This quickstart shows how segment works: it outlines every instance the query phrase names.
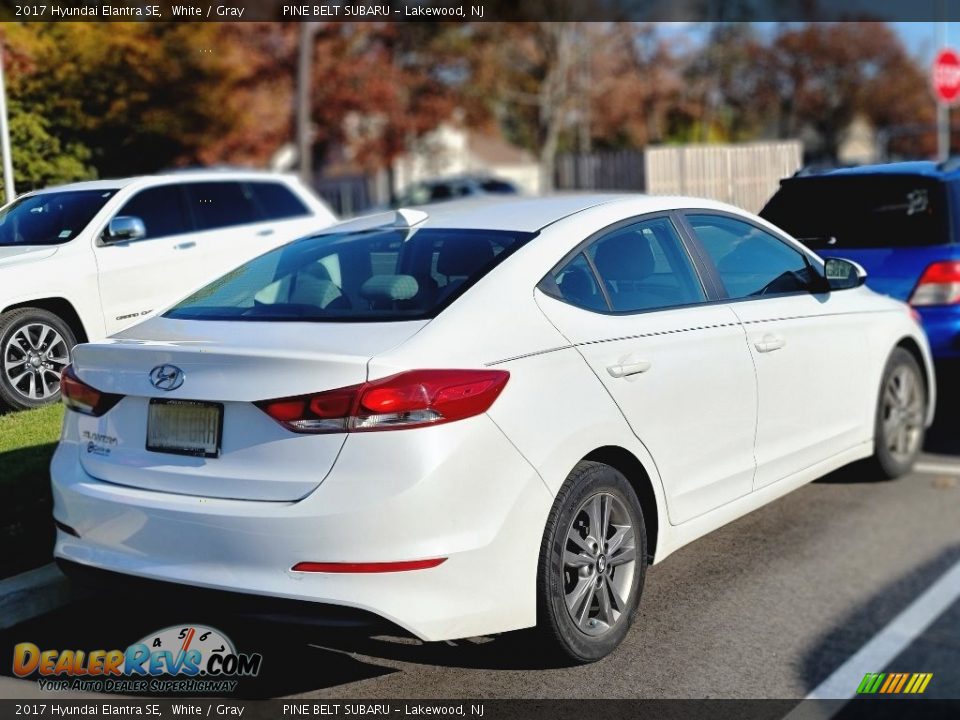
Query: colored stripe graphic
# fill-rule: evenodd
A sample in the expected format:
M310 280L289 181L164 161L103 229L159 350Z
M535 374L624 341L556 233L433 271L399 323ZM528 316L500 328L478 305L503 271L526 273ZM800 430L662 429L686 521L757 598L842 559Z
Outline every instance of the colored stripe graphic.
M899 694L907 682L910 675L906 673L902 673L900 679L895 688L890 691Z
M856 694L923 694L933 677L933 673L867 673L856 690Z
M864 677L861 683L857 689L857 694L871 694L876 692L885 675L882 673L867 673Z

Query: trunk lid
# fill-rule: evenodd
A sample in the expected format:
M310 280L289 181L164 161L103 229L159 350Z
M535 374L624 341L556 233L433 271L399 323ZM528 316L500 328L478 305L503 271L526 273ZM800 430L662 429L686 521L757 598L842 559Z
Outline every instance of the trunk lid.
M85 471L102 481L150 490L208 497L272 501L294 501L312 492L328 473L346 437L342 434L300 435L289 432L255 406L254 401L312 393L365 382L369 359L412 337L427 322L350 323L182 321L160 317L137 326L105 342L78 346L74 355L74 367L81 380L103 392L124 395L123 400L101 418L77 416L79 437L87 444L80 460ZM207 403L222 408L222 429L216 458L147 449L151 402ZM182 372L182 385L168 392L151 384L151 371L158 366L173 366Z

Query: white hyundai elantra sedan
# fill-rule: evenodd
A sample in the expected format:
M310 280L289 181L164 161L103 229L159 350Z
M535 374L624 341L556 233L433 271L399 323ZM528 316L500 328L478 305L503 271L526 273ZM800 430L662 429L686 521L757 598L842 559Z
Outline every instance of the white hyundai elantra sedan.
M69 571L96 570L236 593L353 608L384 618L425 640L454 639L536 626L543 643L579 662L596 660L613 650L629 630L648 567L687 543L849 462L870 458L877 476L896 477L912 468L934 409L934 377L925 335L907 306L866 289L862 268L842 260L823 260L768 223L727 205L696 199L609 195L465 202L357 219L267 253L223 277L163 313L104 342L79 345L62 387L69 412L52 465L58 558Z

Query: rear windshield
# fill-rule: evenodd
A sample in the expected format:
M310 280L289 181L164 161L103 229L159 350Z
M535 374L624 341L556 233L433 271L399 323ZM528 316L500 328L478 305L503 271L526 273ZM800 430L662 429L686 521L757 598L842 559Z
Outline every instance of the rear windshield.
M0 246L58 245L68 242L78 235L116 192L112 189L50 192L24 196L0 211Z
M300 240L259 257L205 287L167 312L165 317L183 319L257 321L383 321L421 319L433 317L534 234L470 230L425 229L417 231L391 228L347 233L322 235Z
M783 229L813 249L854 248L886 248L946 244L950 242L948 204L945 184L934 179L913 175L854 175L842 177L812 177L787 179L761 212L761 216Z

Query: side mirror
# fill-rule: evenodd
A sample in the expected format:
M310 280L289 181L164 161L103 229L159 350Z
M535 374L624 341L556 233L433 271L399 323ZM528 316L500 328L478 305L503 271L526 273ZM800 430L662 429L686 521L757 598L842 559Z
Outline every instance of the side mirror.
M141 218L133 216L116 216L110 221L103 238L104 242L109 243L116 243L139 240L146 237L146 228Z
M855 262L838 258L826 258L824 269L824 275L830 290L840 290L856 288L864 284L867 278L867 272L862 266Z

